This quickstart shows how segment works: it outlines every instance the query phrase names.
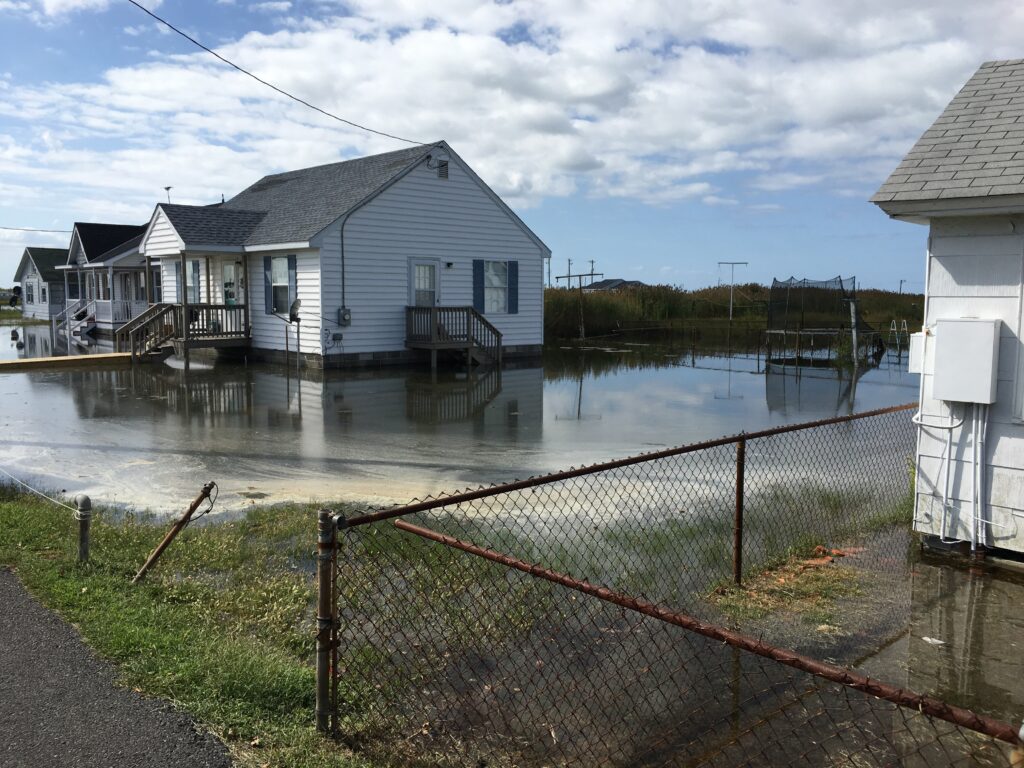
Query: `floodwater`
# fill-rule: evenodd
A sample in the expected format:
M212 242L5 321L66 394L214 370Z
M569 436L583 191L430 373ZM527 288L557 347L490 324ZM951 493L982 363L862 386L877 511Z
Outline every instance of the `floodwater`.
M290 371L279 367L193 364L188 372L176 361L127 369L12 373L1 376L0 465L21 478L50 489L89 493L97 501L156 511L180 510L208 479L219 483L219 509L239 508L254 501L403 501L441 491L513 479L745 431L916 401L917 380L900 361L863 372L857 380L830 369L764 371L763 360L753 354L715 355L660 345L618 342L614 346L551 350L542 361L471 376L442 371L434 381L428 369L389 369L355 372ZM21 328L25 349L3 349L7 357L39 354L49 342L47 326Z

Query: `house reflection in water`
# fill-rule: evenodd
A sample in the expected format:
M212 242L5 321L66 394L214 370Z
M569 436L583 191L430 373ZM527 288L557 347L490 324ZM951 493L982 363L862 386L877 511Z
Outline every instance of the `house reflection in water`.
M492 369L477 373L434 378L427 372L403 369L337 373L305 369L300 376L280 368L223 367L182 369L158 364L121 370L94 370L70 373L65 376L80 419L116 418L149 420L158 433L173 422L188 425L187 439L195 440L198 449L232 433L242 447L268 438L267 430L279 443L301 434L301 453L337 450L333 440L360 435L465 435L475 438L491 438L502 443L540 440L543 417L543 375L541 367Z

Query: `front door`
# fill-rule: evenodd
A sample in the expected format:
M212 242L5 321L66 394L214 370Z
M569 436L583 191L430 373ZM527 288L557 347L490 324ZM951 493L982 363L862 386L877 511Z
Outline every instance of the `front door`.
M431 260L412 260L411 265L412 302L414 306L423 307L432 307L438 304L438 262Z

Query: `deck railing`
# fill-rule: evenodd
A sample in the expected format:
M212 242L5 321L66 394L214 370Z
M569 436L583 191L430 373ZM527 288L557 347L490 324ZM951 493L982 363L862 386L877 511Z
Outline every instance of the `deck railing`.
M209 304L188 305L189 322L188 329L188 338L233 337L246 337L249 333L246 307L243 305Z
M244 338L249 336L248 316L244 305L221 305L205 304L189 305L186 310L181 304L156 304L123 326L117 333L117 349L132 352L133 359L156 351L167 342L191 339ZM184 317L187 313L187 327Z
M500 362L502 335L498 329L472 307L461 306L415 307L409 306L406 313L406 342L430 348L445 349L473 348L484 351L492 362Z

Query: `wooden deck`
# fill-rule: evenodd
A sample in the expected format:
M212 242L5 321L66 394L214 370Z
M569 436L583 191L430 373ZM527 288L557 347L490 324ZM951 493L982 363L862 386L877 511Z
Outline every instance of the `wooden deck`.
M482 365L501 365L502 335L491 323L472 307L411 307L406 307L406 335L405 344L407 348L429 350L431 354L431 367L437 369L437 353L444 350L465 351L468 364L475 362Z
M95 367L113 367L122 366L131 361L131 353L102 353L40 358L28 358L0 361L0 374L25 371L46 370L77 369Z

